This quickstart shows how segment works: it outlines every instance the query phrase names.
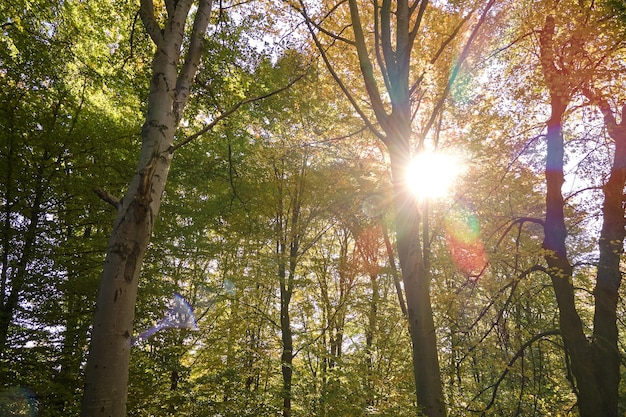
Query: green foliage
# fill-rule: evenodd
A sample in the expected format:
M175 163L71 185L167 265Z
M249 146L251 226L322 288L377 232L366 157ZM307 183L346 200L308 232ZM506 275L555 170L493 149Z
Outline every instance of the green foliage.
M135 322L136 334L160 320L174 291L183 295L194 307L200 331L173 329L160 332L132 349L128 415L256 416L281 414L281 343L277 241L300 238L291 304L293 350L293 416L414 416L410 337L399 303L384 235L392 218L388 172L376 141L361 131L361 123L305 49L290 48L270 56L247 42L277 28L272 14L231 12L226 8L215 14L199 75L177 139L183 140L241 100L275 91L306 72L292 88L248 106L176 151L161 211L143 269ZM77 415L81 396L83 367L99 273L115 209L92 192L96 185L119 197L133 171L151 64L152 47L135 17L137 4L123 1L13 1L0 3L0 118L1 286L0 415ZM493 15L494 36L481 39L483 49L498 51L488 61L473 52L452 88L439 125L440 146L465 150L469 166L454 198L433 204L429 216L433 303L449 415L575 415L575 393L561 337L548 332L559 327L558 309L548 275L541 271L544 205L542 133L547 96L539 73L533 67L533 31L544 23L533 8L504 8ZM568 182L568 246L575 268L576 307L586 328L592 328L599 190L580 191ZM613 146L605 135L602 118L578 95L563 127L573 172L589 186L603 185ZM483 244L489 265L475 281L451 258L446 218L461 208L471 217L473 234ZM607 54L598 64L594 87L612 94L612 104L623 100L623 60L619 24L612 21L602 38L585 49L590 57ZM427 26L443 38L454 19L443 7ZM600 11L622 20L624 4L605 0ZM624 305L622 293L617 312L622 350ZM299 226L290 230L288 218L296 204L300 212ZM624 372L619 397L626 398ZM446 82L434 77L428 87Z
M93 186L102 186L115 193L119 189L121 176L128 174L127 155L133 152L133 135L138 129L138 99L132 96L119 96L107 88L106 78L92 68L104 68L111 57L101 38L95 38L95 30L85 37L86 28L94 28L101 17L76 9L82 7L77 1L57 5L45 2L17 2L3 3L0 9L2 24L0 56L0 131L0 157L2 215L1 310L0 385L5 392L19 391L32 392L33 401L40 416L77 413L81 389L81 373L99 271L111 220L111 211L92 191ZM118 15L109 11L107 24L113 28ZM105 7L105 2L91 2L91 7Z

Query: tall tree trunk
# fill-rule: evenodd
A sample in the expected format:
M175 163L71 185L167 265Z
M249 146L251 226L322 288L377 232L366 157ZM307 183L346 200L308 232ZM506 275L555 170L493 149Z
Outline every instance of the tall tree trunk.
M291 417L292 384L294 348L293 347L293 334L291 326L290 305L294 287L294 280L299 246L299 242L297 236L292 236L293 240L289 243L289 257L285 257L286 253L287 242L283 241L278 244L280 258L278 275L280 284L280 318L282 349L281 360L281 369L283 384L282 394L283 404L282 417ZM298 225L297 218L297 214L292 215L292 229Z
M142 0L140 14L146 30L156 45L146 119L142 129L142 143L137 170L122 201L110 201L118 210L109 242L98 294L89 353L85 373L85 387L82 405L82 417L105 416L121 417L126 415L126 405L129 361L138 284L141 267L158 213L171 162L174 135L189 95L190 84L198 67L201 54L201 43L208 24L211 7L211 0L199 0L189 46L179 74L178 69L188 16L193 0L165 0L168 17L164 28L159 27L151 0Z
M626 235L626 225L624 205L624 188L626 184L626 105L621 110L621 121L618 125L606 100L596 100L603 114L608 133L615 143L614 157L609 179L603 188L604 202L602 210L603 222L599 242L599 260L596 278L594 326L592 345L594 349L594 361L595 379L598 383L604 407L603 416L617 416L618 408L621 358L618 345L617 306L622 276L620 269L620 260L623 253L623 246Z
M152 92L147 118L142 134L143 144L137 172L125 196L122 200L109 242L98 294L91 341L85 376L85 388L82 411L83 417L99 415L124 416L126 412L126 404L129 361L139 275L142 263L159 209L172 157L167 150L172 145L175 127L173 114L160 107L171 106L172 99L166 91ZM153 87L163 88L162 83L167 84L168 77L163 73L163 65L168 66L168 58L160 48L155 56Z
M552 105L552 116L548 124L547 141L546 184L546 204L545 233L543 245L546 260L559 311L559 318L561 333L567 352L571 359L571 367L578 386L578 406L582 417L603 415L602 395L595 380L592 353L586 337L581 319L575 307L575 293L573 283L573 268L568 260L565 242L567 235L564 212L564 201L561 189L564 181L563 168L563 137L560 123L565 107L557 103ZM561 99L553 97L553 102Z
M77 387L77 377L82 373L82 362L84 358L83 354L87 343L87 339L88 327L90 323L84 313L84 300L78 295L73 292L66 289L65 294L67 306L65 313L66 317L64 321L65 328L62 347L59 357L59 371L54 375L53 380L58 386L67 387ZM72 389L54 399L54 405L55 408L53 412L59 415L68 414L73 414L73 411L78 409L79 398L75 396L76 389Z
M282 392L283 405L282 412L283 417L291 417L291 411L293 363L293 339L290 316L289 306L292 293L281 281L281 297L280 314L281 336L282 345L281 364L282 381L283 385ZM286 279L281 276L281 280Z
M579 413L582 417L603 416L611 417L617 416L620 358L617 340L616 310L621 276L619 265L625 234L623 195L626 178L626 123L616 124L606 102L599 103L609 132L616 144L613 164L609 180L604 188L603 223L599 243L600 256L595 291L595 308L593 337L590 341L586 336L582 322L575 305L575 292L573 282L573 268L568 259L565 241L567 236L562 189L564 181L564 144L562 123L573 89L569 74L555 65L555 48L553 42L555 23L553 16L548 16L540 36L541 62L545 80L550 93L551 116L547 124L546 195L546 213L543 248L559 311L561 335L571 362L571 368L577 388Z
M430 3L426 0L411 1L405 0L374 2L372 11L373 25L364 29L361 15L371 10L356 0L348 0L351 27L354 37L350 43L354 47L358 60L362 84L369 100L367 104L372 115L362 107L362 97L353 93L333 64L317 31L324 23L313 24L302 0L300 13L305 17L308 28L328 70L369 130L384 143L389 152L394 193L396 241L404 285L413 352L413 367L416 384L416 400L423 413L430 417L443 417L447 415L437 352L437 343L429 291L431 277L423 258L421 229L417 208L405 185L404 177L406 168L413 155L412 145L419 149L434 121L440 116L443 104L458 73L459 67L467 56L471 45L496 0L486 1L480 16L466 40L449 76L448 82L439 95L429 98L434 104L430 120L425 123L415 144L411 137L413 120L412 103L425 74L410 76L412 68L411 57L416 38L424 29L421 25L429 19L424 17ZM425 49L422 58L430 61L433 66L443 56L442 52L452 45L463 27L478 9L474 9L461 18L457 28L451 28L453 34L440 44L440 50L433 55ZM333 36L331 30L322 29L323 34ZM379 89L379 80L383 80L385 91ZM336 39L342 39L344 35L337 35Z
M369 304L369 308L367 316L367 324L365 332L366 338L366 345L365 349L366 359L366 366L367 372L364 381L364 387L367 398L366 402L370 406L374 406L376 394L374 380L374 348L375 336L378 331L378 307L380 300L378 277L377 273L370 271L369 275L372 294Z
M283 387L282 391L283 407L282 411L283 417L290 417L292 413L292 385L294 352L293 341L293 332L291 326L290 305L293 293L298 260L301 253L301 243L305 231L300 219L302 211L302 198L304 194L307 172L308 156L306 153L302 156L301 165L297 167L294 176L293 190L285 191L285 186L289 181L285 168L286 160L279 160L279 165L274 165L274 173L278 188L277 193L278 203L276 217L276 246L278 262L278 275L280 287L280 319L282 348L281 361L281 368Z
M5 220L2 247L2 262L0 304L0 359L3 363L7 360L6 352L10 326L14 318L15 311L18 305L29 275L28 266L36 256L37 238L40 232L46 182L44 175L45 162L48 158L48 152L44 150L44 155L35 175L35 187L29 215L26 220L27 228L22 234L23 244L20 251L15 254L18 260L12 267L10 260L12 256L11 252L14 247L11 237L11 232L16 227L10 223L16 214L11 211L11 204L6 204ZM13 184L7 182L7 198L9 195ZM0 373L0 381L4 375Z
M412 12L406 0L397 2L395 14L391 12L391 2L383 2L381 10L381 39L389 84L387 89L392 103L391 115L386 112L373 75L372 65L369 59L356 0L350 0L351 19L356 40L356 46L364 82L378 121L385 132L384 141L389 153L394 192L395 220L398 254L404 285L410 332L412 341L413 367L416 388L417 402L424 414L430 417L446 417L446 407L443 392L430 295L430 275L423 264L419 215L413 197L408 191L404 181L405 170L412 158L411 137L412 131L409 83L410 62L412 43L409 26ZM396 19L396 43L394 52L391 43L391 19L393 14ZM422 1L420 12L426 7L427 1Z
M410 157L410 152L394 152L390 150L392 173L394 180L396 220L396 230L398 253L406 297L406 302L412 346L413 360L413 372L415 380L418 403L426 416L433 417L447 415L443 392L437 347L437 342L430 296L430 272L425 268L421 241L420 219L414 198L406 192L406 188L402 180L406 159Z

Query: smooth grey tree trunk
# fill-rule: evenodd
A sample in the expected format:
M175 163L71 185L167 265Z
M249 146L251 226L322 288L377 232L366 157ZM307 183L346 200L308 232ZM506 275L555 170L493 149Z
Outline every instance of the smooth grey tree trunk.
M81 413L83 417L102 416L122 417L126 415L126 406L129 362L138 283L142 263L157 217L171 162L174 136L188 97L190 85L198 67L201 54L201 43L208 24L211 7L211 0L199 0L191 34L186 33L186 23L193 4L192 0L165 0L168 17L165 27L161 28L156 20L152 0L142 0L140 14L146 30L156 45L146 118L142 130L142 145L136 172L123 199L119 201L109 195L108 201L116 206L118 210L109 242L98 294L89 352L85 374L85 387ZM181 56L183 40L187 36L191 41L185 56ZM184 61L179 72L180 61Z

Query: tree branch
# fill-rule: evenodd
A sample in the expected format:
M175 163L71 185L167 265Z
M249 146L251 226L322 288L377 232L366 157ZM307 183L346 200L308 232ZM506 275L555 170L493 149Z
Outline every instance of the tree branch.
M177 79L176 86L176 96L174 102L174 111L177 123L182 119L182 111L189 97L191 85L194 77L197 72L202 54L202 49L204 37L209 22L212 6L212 0L200 0L196 13L190 38L190 44L184 62Z
M351 40L340 35L350 26L348 25L343 27L339 34L336 34L324 28L322 24L331 14L343 4L348 0L341 0L336 4L321 18L320 23L314 22L303 9L298 10L298 13L304 18L306 22L314 26L318 30L331 38L345 43L353 46L356 44Z
M428 0L422 0L420 1L416 1L410 8L410 14L414 14L413 13L418 4L420 5L419 11L413 27L409 35L410 42L411 46L413 44L421 26L421 24L425 10L428 4Z
M165 0L166 6L168 10L168 18L166 26L166 30L168 29L182 27L180 28L184 28L190 13L191 7L195 0Z
M233 105L230 109L226 110L219 115L211 122L204 126L203 128L177 143L171 146L166 150L170 154L209 131L220 122L234 113L241 107L248 104L268 98L288 89L307 74L304 72L283 87L265 94L245 99Z
M583 94L590 100L590 103L597 106L601 112L604 118L605 125L609 134L612 139L615 139L616 133L620 126L626 126L626 105L622 111L622 119L620 124L617 123L615 116L607 100L599 94L593 91L588 87L583 87L582 90Z
M152 0L141 0L139 13L142 21L146 30L146 31L154 43L158 46L163 39L162 31L160 26L156 20L154 13L154 6Z
M473 397L472 402L474 401L489 389L493 388L493 390L490 402L481 410L467 410L474 412L484 412L491 408L495 402L495 400L499 386L508 374L510 369L520 357L524 355L525 350L535 342L549 336L560 335L561 331L557 329L553 329L538 334L532 337L531 339L524 343L508 363L506 367L498 379L495 383L483 389Z
M519 225L521 229L522 225L527 222L534 223L539 225L543 228L545 228L545 224L544 220L538 218L528 217L519 217L514 219L504 231L495 246L497 248L509 232L515 225Z
M394 75L398 73L397 53L393 49L391 41L391 34L392 34L390 18L392 14L391 11L391 0L383 0L380 15L380 40L385 64L389 78L393 80ZM355 34L356 36L356 29Z
M117 197L111 194L102 188L98 187L94 187L93 190L102 200L108 203L114 207L119 210L121 206L121 200Z
M385 126L389 123L389 117L386 111L377 85L375 80L373 67L369 57L359 13L357 0L349 0L350 10L350 16L352 23L358 59L366 90L370 99L373 110L378 121L382 125L383 131L389 132L389 126Z
M454 67L447 84L426 125L420 134L420 143L425 138L435 121L440 111L442 111L443 105L448 96L449 92L459 73L461 66L469 54L471 46L478 33L479 30L485 21L489 11L494 4L496 0L489 0L478 21L475 26L462 50L458 60Z
M303 9L296 9L304 18L308 29L327 69L332 77L346 97L369 130L378 138L385 143L387 138L371 121L357 102L355 98L334 69L326 53L324 48L315 32L311 23L309 23L308 13L302 1L300 2Z

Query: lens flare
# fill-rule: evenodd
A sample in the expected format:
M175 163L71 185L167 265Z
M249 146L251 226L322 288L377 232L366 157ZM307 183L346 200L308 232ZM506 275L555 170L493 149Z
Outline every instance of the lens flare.
M0 390L0 415L5 416L23 416L27 417L36 416L39 410L39 400L36 394L29 388L21 386L12 386Z
M193 330L197 330L198 329L195 316L190 305L183 297L178 294L174 294L174 295L169 308L162 319L155 325L145 330L131 341L131 345L135 345L141 340L147 339L156 333L161 330L172 328L179 328Z
M467 207L463 207L450 213L445 220L446 239L448 248L452 258L459 270L463 273L470 279L476 280L481 276L488 264L487 256L480 235L480 230L479 223L475 215Z
M227 295L231 297L235 296L236 292L236 288L234 283L230 280L229 279L225 279L222 286L224 291Z
M365 198L362 202L361 209L366 216L370 218L376 218L383 214L386 203L384 197L380 194L371 194Z

